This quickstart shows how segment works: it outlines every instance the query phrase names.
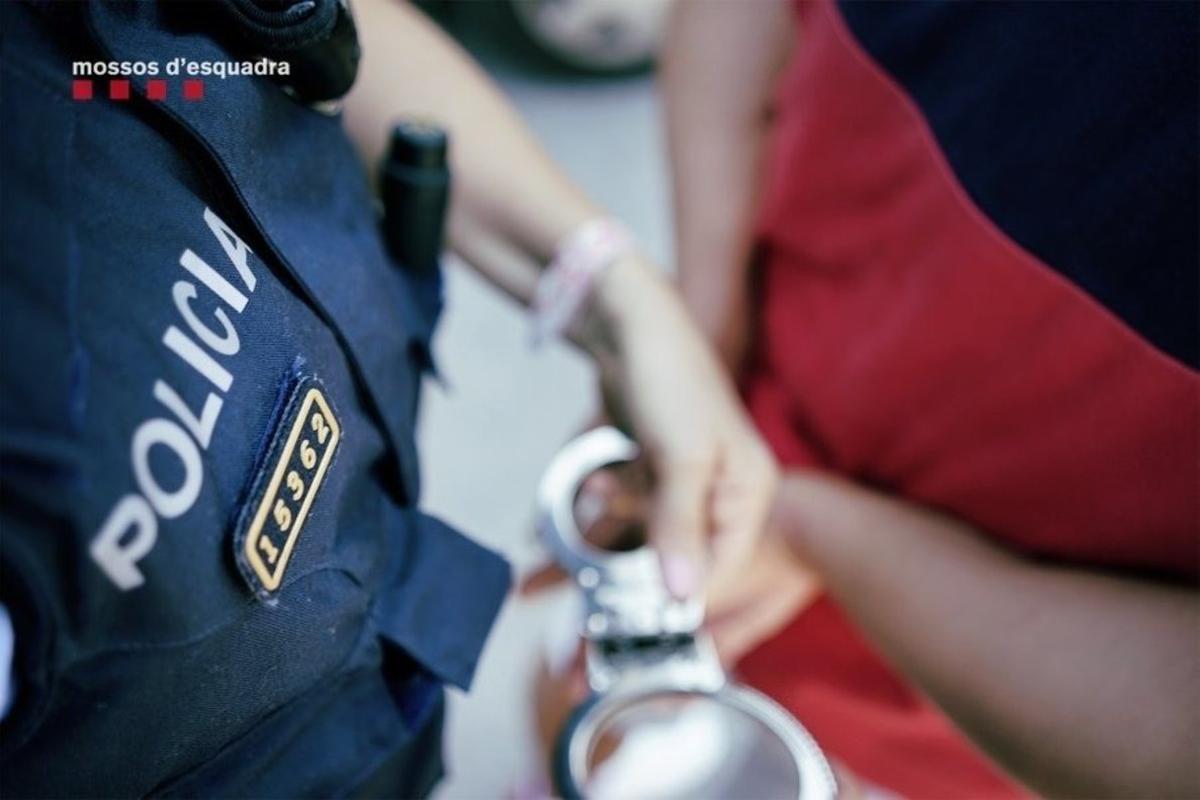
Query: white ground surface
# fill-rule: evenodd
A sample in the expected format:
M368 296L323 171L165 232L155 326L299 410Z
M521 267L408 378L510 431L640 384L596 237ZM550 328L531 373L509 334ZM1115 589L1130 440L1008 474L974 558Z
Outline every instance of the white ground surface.
M524 314L459 263L448 269L447 310L434 348L447 386L426 388L420 434L424 472L424 507L507 556L518 571L539 560L532 527L532 500L540 472L557 448L577 430L593 408L591 373L584 359L558 345L532 353ZM485 61L549 151L580 185L633 228L651 254L665 264L669 253L669 216L656 93L650 77L599 82L519 71L486 56ZM534 604L511 599L493 630L470 696L451 692L447 757L450 776L436 792L438 799L501 798L527 773L534 752L528 692L533 663L558 597ZM447 576L452 580L470 581L469 576Z

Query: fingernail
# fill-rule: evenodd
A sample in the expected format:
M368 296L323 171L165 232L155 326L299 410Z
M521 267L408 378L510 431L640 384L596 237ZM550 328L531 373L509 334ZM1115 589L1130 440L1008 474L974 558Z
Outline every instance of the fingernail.
M668 591L677 599L683 600L689 598L695 590L697 573L692 560L677 554L669 554L663 556L662 562L663 574Z

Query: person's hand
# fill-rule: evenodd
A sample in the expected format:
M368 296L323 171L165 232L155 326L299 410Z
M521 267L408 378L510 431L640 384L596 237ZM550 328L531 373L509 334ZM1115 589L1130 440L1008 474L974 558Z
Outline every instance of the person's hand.
M822 584L817 574L797 556L775 528L769 527L760 538L750 559L739 573L710 583L707 587L707 605L706 626L712 636L722 663L731 669L747 654L782 630L822 593Z
M773 523L768 523L766 530L758 536L752 553L737 571L713 575L705 584L706 624L723 663L728 667L779 631L822 592L819 578L798 556ZM612 466L592 474L582 485L576 504L576 518L583 537L597 548L619 551L638 546L645 541L645 524L654 506L644 467L638 462ZM534 595L561 582L567 577L560 567L551 561L531 571L521 580L521 594Z
M651 474L653 491L647 526L650 541L659 552L667 588L679 598L695 595L708 580L721 581L745 568L763 528L776 487L777 473L773 459L747 417L724 371L688 316L673 288L649 266L632 257L615 262L598 280L591 309L576 337L597 357L607 412L613 420L636 439Z

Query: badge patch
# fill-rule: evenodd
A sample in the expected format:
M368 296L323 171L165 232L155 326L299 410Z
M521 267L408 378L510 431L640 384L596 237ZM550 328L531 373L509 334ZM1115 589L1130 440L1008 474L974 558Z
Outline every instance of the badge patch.
M325 395L323 386L315 377L301 379L292 392L275 432L267 458L262 462L253 490L244 507L234 540L236 561L243 575L258 596L267 600L279 587L312 505L332 461L341 437L341 428L331 404Z

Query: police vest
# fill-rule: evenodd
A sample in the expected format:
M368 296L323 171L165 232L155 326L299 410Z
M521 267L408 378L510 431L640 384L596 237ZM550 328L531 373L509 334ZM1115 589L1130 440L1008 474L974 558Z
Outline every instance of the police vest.
M16 628L16 703L4 720L0 791L5 796L329 796L368 790L406 796L426 793L439 775L442 684L466 687L510 576L504 561L413 507L419 493L413 419L437 310L438 278L408 274L386 258L364 173L337 120L296 102L263 76L210 79L199 100L172 77L129 76L129 100L97 79L92 100L72 99L74 60L230 62L237 59L210 36L171 24L159 3L93 4L75 28L6 2L2 13L2 290L0 294L0 587Z

